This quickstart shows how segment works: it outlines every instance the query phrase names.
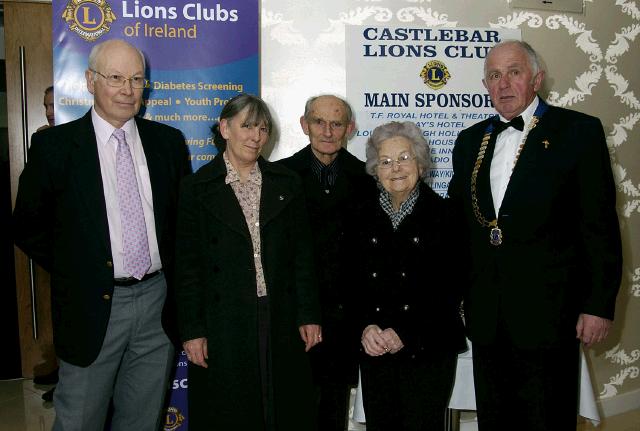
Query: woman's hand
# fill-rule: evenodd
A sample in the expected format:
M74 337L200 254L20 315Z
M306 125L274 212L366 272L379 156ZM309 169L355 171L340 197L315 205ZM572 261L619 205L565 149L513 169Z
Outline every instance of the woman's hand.
M299 331L302 339L305 343L305 352L307 352L313 347L322 341L322 335L321 326L316 324L307 324L299 327Z
M394 354L401 350L404 346L400 338L392 328L388 328L383 331L376 325L369 325L364 329L361 341L366 353L372 356L380 356L387 353Z
M183 348L186 354L188 360L194 364L208 369L208 365L206 361L208 357L207 339L203 337L186 341L183 344Z
M364 348L366 353L371 356L380 356L390 351L386 341L382 336L383 332L377 325L371 324L373 325L369 325L363 330L361 342Z
M380 335L385 341L388 349L388 353L395 354L404 347L402 341L395 331L395 330L391 328L386 328Z

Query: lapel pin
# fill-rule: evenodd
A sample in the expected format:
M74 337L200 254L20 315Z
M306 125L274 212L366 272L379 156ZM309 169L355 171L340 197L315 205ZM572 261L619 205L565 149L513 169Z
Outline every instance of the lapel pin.
M284 196L283 195L279 195L279 200L282 201L284 200Z
M548 148L550 144L550 142L549 141L545 139L545 140L542 141L542 142L544 145L545 149L549 149Z

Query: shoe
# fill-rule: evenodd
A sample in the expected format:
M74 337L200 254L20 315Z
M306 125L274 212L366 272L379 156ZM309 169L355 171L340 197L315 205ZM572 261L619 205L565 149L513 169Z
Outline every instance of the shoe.
M55 385L54 387L47 391L42 394L42 399L46 402L52 402L55 389Z
M35 376L33 380L34 384L39 385L47 385L56 384L58 381L58 368L54 369L54 370L47 374L38 376Z

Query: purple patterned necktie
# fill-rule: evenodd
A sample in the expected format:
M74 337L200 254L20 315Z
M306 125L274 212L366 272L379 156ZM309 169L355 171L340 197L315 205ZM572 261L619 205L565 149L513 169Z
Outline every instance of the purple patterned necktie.
M116 170L118 198L122 228L122 236L124 256L124 264L125 270L137 279L142 279L151 265L147 233L142 204L135 173L134 165L130 150L125 138L125 132L121 129L117 129L112 133L118 143L116 155Z

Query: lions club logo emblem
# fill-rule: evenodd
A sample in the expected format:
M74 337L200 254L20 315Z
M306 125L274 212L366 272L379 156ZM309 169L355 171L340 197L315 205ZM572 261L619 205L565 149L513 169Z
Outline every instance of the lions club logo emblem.
M77 34L88 42L92 42L109 32L111 23L116 19L111 7L105 0L69 0L61 17L67 22L69 29Z
M166 421L164 427L164 431L174 431L181 427L183 422L185 418L181 413L176 407L171 406L167 408Z
M445 64L440 61L436 60L432 60L425 64L421 71L420 76L423 80L424 83L434 90L438 90L444 86L451 77L451 76Z

